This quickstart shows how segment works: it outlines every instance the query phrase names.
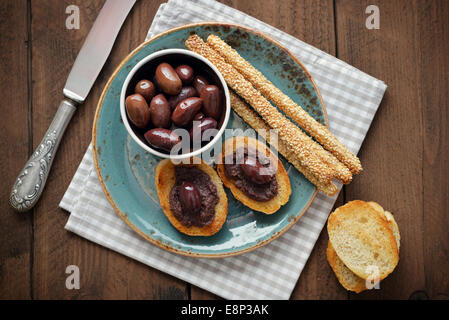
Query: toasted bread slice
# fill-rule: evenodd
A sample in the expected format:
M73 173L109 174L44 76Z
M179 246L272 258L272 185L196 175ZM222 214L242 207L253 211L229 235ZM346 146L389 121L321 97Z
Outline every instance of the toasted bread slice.
M328 246L326 250L326 254L328 262L335 274L337 278L340 283L346 290L353 291L359 293L366 290L366 280L359 277L355 274L348 268L344 264L335 251L330 241L328 241Z
M394 218L393 214L388 211L384 210L382 206L375 202L372 201L367 203L370 205L376 210L380 213L383 213L383 216L387 221L392 231L395 238L398 250L399 252L400 244L400 237L399 228Z
M251 137L239 136L226 140L223 146L222 153L217 158L223 161L217 161L217 171L224 185L230 189L235 198L250 208L254 210L269 214L275 213L283 205L288 202L291 192L290 180L286 171L281 162L276 155L271 152L270 148L260 141ZM232 153L239 148L244 146L253 148L259 152L263 152L265 149L265 155L272 159L273 163L277 163L277 170L275 176L278 183L278 192L275 197L267 201L258 201L249 197L240 189L234 184L234 180L226 175L223 163L226 155Z
M366 286L366 280L359 277L350 270L340 259L332 246L331 242L329 240L328 245L326 252L327 259L331 267L340 283L345 289L359 293L367 289ZM385 217L389 223L389 225L395 237L398 248L399 250L400 240L399 229L397 224L392 214L388 211L384 211L381 206L374 202L369 202L370 205L375 208L378 213Z
M171 224L179 231L185 234L193 236L210 236L218 232L222 228L227 216L227 197L220 179L214 169L201 160L201 164L181 164L187 166L195 166L204 172L208 174L212 182L216 187L219 200L215 207L215 216L211 223L203 227L194 226L186 227L176 218L170 208L169 198L170 192L175 184L176 180L175 175L175 166L171 160L167 159L159 162L156 168L155 179L155 183L161 207Z
M329 217L327 227L329 235L329 239L338 256L347 267L355 274L363 279L368 279L372 274L374 269L378 270L379 280L383 279L395 269L399 259L398 248L397 243L392 230L385 216L379 213L378 209L373 205L363 201L356 200L348 203L336 209Z

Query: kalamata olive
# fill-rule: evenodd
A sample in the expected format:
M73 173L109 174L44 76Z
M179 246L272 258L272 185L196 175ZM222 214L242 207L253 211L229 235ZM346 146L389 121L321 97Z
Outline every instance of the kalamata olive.
M142 80L137 83L137 84L135 88L135 93L141 94L146 100L149 104L151 100L155 95L156 89L154 84L151 81L147 80Z
M149 124L150 118L150 111L147 103L145 99L142 95L138 94L134 94L126 97L125 103L127 114L130 120L136 127L140 128L144 128Z
M194 73L193 68L187 65L179 65L175 70L181 80L184 85L191 84L193 80L194 76Z
M181 138L170 130L163 128L155 128L145 132L144 136L148 143L153 147L161 149L166 151L170 151L177 143L181 142Z
M152 80L152 81L155 87L155 91L157 92L161 92L162 91L158 84L156 80L156 76L154 74Z
M205 116L202 112L198 112L193 119L193 121L199 121L203 119L204 117L205 119Z
M169 128L171 121L170 116L171 118L171 110L165 97L163 94L158 94L151 100L150 107L151 121L156 128Z
M222 111L221 102L220 91L218 87L214 85L206 85L202 90L200 96L203 100L203 111L205 115L213 118L217 120L219 119Z
M201 209L201 196L198 188L192 182L184 181L180 187L180 200L183 210L184 211L190 213L198 213Z
M273 176L268 169L262 170L264 167L256 158L248 156L250 157L245 158L243 163L241 164L241 168L243 173L247 179L256 184L263 184L267 183L271 180Z
M179 93L181 89L182 85L181 80L172 66L165 62L158 65L155 72L155 79L159 88L165 93L171 95L175 95Z
M168 99L168 103L170 107L172 110L183 100L187 98L194 97L199 97L199 95L197 91L194 87L190 86L185 86L187 87L182 87L182 88L179 94L174 96L170 96Z
M172 114L171 120L178 126L183 127L189 125L192 121L197 112L201 109L202 105L202 99L197 97L192 97L185 99L178 104Z
M217 121L214 119L209 117L207 118L203 118L202 120L198 121L193 121L193 125L191 129L190 130L190 134L191 140L196 139L201 139L202 137L203 132L207 130L208 129L216 129L217 127Z
M205 77L201 76L195 76L194 80L193 81L193 85L199 94L201 94L202 89L206 86L210 84L209 83Z

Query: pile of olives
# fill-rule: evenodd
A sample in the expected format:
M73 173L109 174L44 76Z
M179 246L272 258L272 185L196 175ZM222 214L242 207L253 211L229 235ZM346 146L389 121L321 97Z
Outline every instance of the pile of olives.
M175 68L167 62L162 62L157 65L154 75L147 77L154 80L141 79L136 85L133 94L127 96L125 102L126 110L129 121L139 130L143 133L145 140L151 147L168 152L181 141L181 137L173 131L181 127L188 131L190 140L199 139L201 142L203 132L208 129L217 129L223 112L223 94L219 87L209 83L205 76L196 73L192 67L186 64L179 65Z

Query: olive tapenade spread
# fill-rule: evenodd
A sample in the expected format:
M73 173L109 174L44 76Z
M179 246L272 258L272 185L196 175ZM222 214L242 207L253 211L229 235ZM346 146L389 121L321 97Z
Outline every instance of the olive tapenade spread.
M175 167L175 174L176 182L170 193L169 200L171 210L176 218L186 227L194 226L201 227L208 225L213 221L215 214L215 207L219 200L216 187L211 180L208 174L196 167L179 165Z
M226 156L224 166L226 175L234 180L234 184L249 197L257 201L267 201L275 197L278 192L278 185L275 174L272 169L270 173L270 159L266 156L259 152L256 155L256 149L246 147L235 150L233 154ZM265 172L261 173L261 168L266 168Z

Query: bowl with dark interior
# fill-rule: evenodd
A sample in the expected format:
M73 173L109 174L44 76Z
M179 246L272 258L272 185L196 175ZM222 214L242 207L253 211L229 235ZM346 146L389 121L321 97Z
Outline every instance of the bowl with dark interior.
M139 146L148 152L158 157L179 160L197 156L208 150L214 145L221 142L221 137L227 125L230 114L230 105L229 90L223 77L213 64L203 57L193 52L182 49L165 49L153 53L145 57L134 66L124 81L120 98L120 109L121 117L128 133Z

